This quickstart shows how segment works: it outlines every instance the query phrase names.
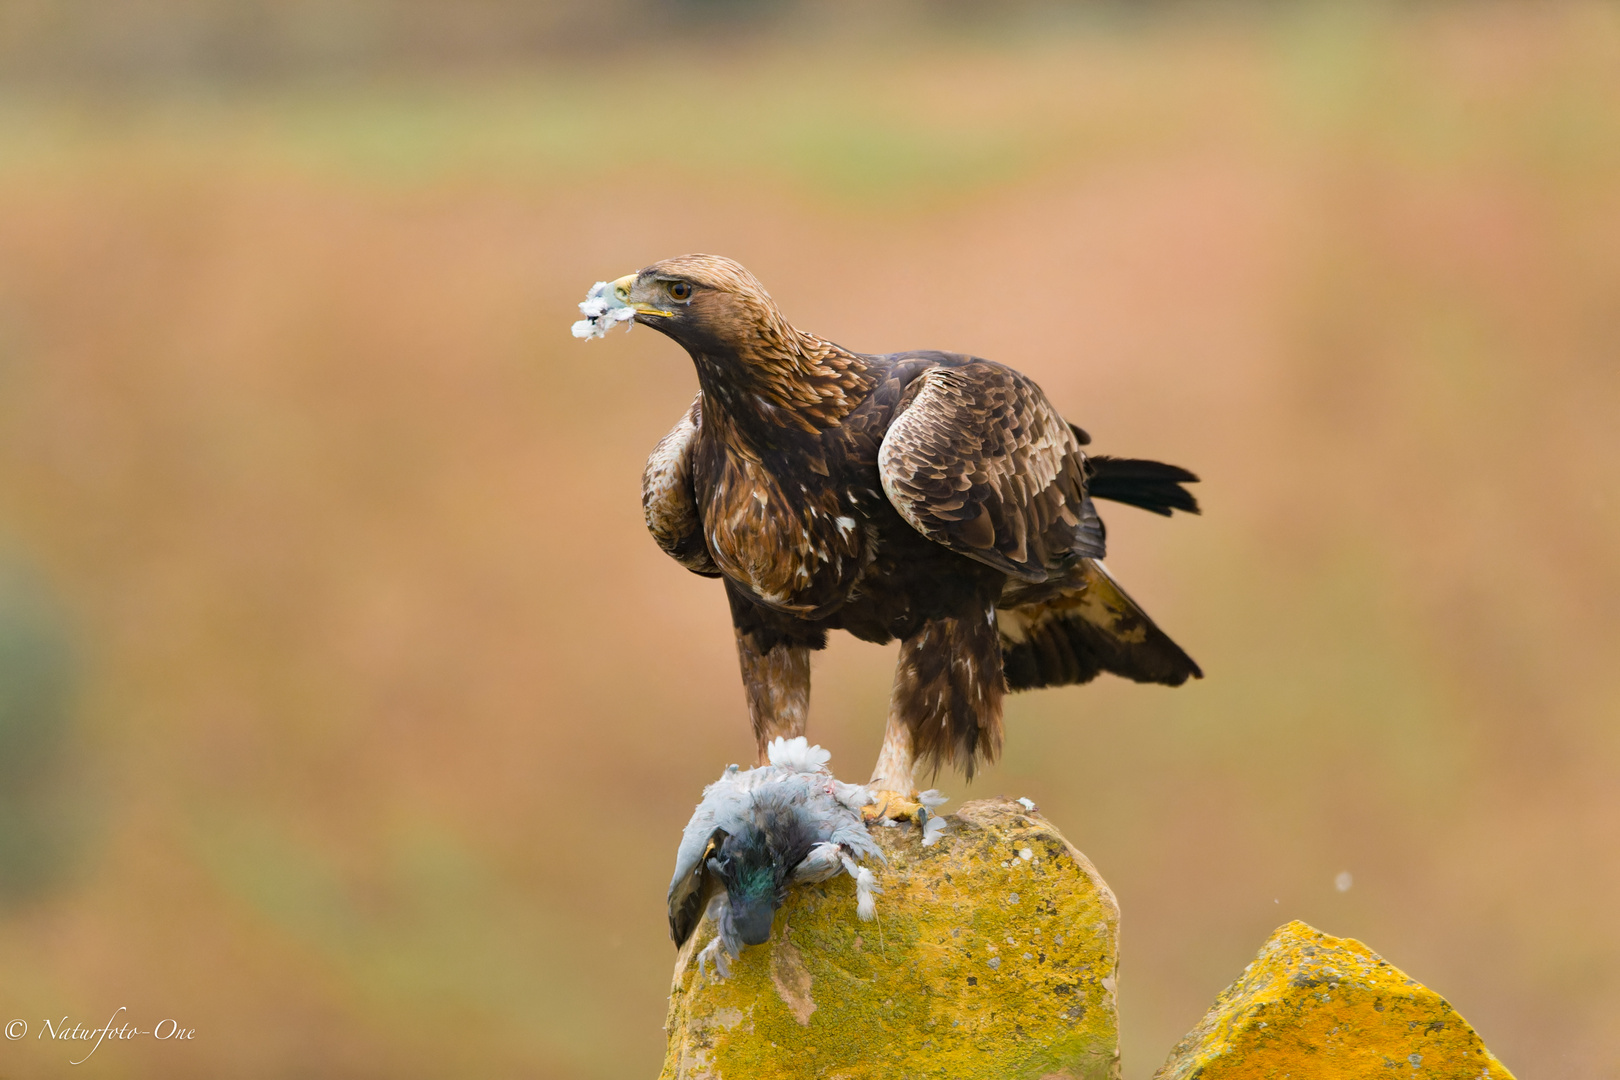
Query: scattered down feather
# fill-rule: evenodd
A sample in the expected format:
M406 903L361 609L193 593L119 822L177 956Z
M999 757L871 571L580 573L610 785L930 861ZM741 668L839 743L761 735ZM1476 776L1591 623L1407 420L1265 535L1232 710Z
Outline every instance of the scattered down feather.
M937 807L948 801L948 797L937 789L930 789L919 794L918 799L922 806L922 812L918 815L923 827L922 846L930 847L937 843L941 835L948 828L946 819L936 812Z
M610 291L610 283L600 280L588 291L586 299L579 304L579 310L586 317L571 324L572 335L577 338L586 339L605 337L608 331L621 322L626 325L627 331L632 328L635 312L633 308L620 302Z

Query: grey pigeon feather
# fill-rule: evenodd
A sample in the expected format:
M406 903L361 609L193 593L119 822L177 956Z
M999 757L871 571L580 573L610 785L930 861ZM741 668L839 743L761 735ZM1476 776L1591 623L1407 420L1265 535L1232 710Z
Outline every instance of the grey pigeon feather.
M699 954L700 972L712 962L722 978L744 946L768 940L771 918L783 900L788 883L820 882L848 872L857 882L857 915L864 920L875 917L875 878L861 861L884 861L881 851L868 832L860 811L874 799L866 787L839 782L826 767L830 753L800 738L775 740L768 749L770 764L746 771L731 765L716 782L708 786L683 834L668 895L671 936L681 946L694 930L705 907L718 925L717 937Z

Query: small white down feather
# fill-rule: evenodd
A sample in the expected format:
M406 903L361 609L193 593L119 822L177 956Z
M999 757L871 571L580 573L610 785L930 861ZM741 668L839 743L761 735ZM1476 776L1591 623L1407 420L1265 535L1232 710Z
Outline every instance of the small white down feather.
M827 767L831 753L817 745L810 745L804 735L789 739L779 736L767 746L768 759L771 765L802 773L824 773L829 771Z
M621 322L625 324L627 331L634 326L635 309L620 302L610 292L610 283L600 280L588 291L586 299L579 304L579 310L586 317L573 323L571 330L574 338L587 339L604 337L610 329Z

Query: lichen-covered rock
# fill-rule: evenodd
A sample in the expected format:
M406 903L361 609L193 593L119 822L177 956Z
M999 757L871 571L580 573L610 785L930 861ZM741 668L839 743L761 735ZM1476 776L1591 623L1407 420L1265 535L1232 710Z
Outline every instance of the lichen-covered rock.
M661 1080L737 1080L945 1078L952 1080L1103 1080L1119 1076L1115 993L1118 911L1114 896L1089 862L1040 815L1010 800L987 800L964 804L936 845L924 848L914 827L874 830L887 858L874 922L858 922L851 879L795 888L777 917L770 943L744 950L725 981L699 976L695 956L716 932L705 918L677 960L667 1022L668 1046Z
M1410 978L1356 940L1334 938L1296 920L1276 930L1236 982L1223 991L1199 1025L1178 1044L1154 1080L1347 1080L1365 1078L1412 1080L1512 1080L1511 1074L1490 1052L1467 1022L1439 995Z

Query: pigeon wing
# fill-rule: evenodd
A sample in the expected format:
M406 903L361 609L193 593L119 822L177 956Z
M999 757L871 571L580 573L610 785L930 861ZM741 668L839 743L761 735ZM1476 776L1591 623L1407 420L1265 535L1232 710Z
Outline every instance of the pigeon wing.
M677 947L683 946L702 916L708 890L708 861L721 847L728 835L724 828L715 827L701 847L689 855L683 843L683 855L689 856L679 861L666 898L671 937Z

